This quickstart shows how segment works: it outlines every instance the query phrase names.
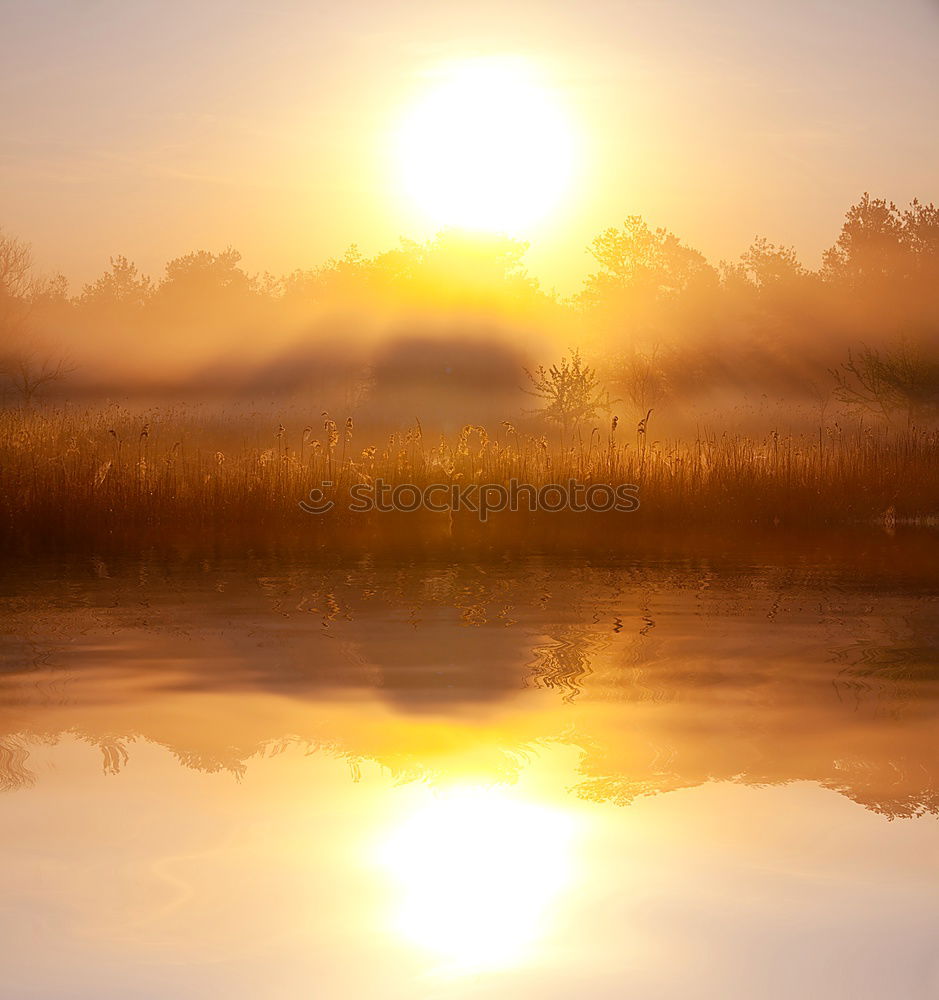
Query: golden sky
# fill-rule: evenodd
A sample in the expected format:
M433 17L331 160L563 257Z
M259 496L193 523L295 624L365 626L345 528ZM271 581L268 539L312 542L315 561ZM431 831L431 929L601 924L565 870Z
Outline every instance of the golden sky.
M845 209L865 190L900 201L935 198L939 149L939 5L933 0L795 0L786 4L753 0L656 0L517 3L344 2L176 2L1 0L0 50L0 227L31 242L41 268L66 272L75 287L103 270L110 255L124 253L155 275L167 258L195 249L240 248L250 270L284 271L313 265L357 242L369 254L392 246L400 235L425 238L437 227L402 185L396 151L404 121L449 67L474 60L513 60L525 65L570 132L574 161L565 187L537 223L523 225L517 234L532 239L531 268L548 284L570 289L591 266L584 247L597 232L633 213L671 229L714 259L736 257L758 233L798 248L809 265L833 241Z

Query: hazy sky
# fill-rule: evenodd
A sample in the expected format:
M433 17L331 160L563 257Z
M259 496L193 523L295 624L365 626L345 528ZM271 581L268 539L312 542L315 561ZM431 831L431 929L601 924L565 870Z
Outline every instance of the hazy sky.
M391 147L403 110L426 88L427 73L450 60L493 55L523 56L539 67L577 129L580 159L576 188L532 237L532 269L565 289L590 267L584 247L594 234L632 213L669 228L714 259L737 256L757 233L796 246L810 265L833 240L846 207L865 190L899 200L939 200L939 0L602 0L519 2L268 2L89 0L0 0L0 227L32 242L41 267L65 272L76 286L103 270L111 254L124 253L155 274L167 258L195 249L240 248L249 269L279 272L320 262L356 241L367 253L387 248L401 235L428 236L427 223L402 196L391 169Z

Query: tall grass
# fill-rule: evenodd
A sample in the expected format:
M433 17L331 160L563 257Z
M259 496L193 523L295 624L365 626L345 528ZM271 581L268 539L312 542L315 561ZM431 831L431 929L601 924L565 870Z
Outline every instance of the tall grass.
M711 431L689 441L654 440L645 425L583 428L562 442L518 431L509 421L490 429L469 425L451 436L426 435L419 421L377 444L363 440L351 421L335 421L326 415L305 425L209 418L187 410L156 410L142 416L111 407L93 410L62 408L6 410L0 413L0 529L5 537L74 546L106 537L147 540L203 534L248 538L259 532L316 532L321 539L359 529L366 521L379 544L383 531L401 531L398 515L352 515L345 509L348 489L357 483L507 483L513 479L539 485L569 481L639 485L640 511L594 518L597 532L605 532L614 515L629 524L778 525L823 525L878 522L888 527L903 519L934 518L939 512L939 433L925 430L895 431L863 424L835 425L809 434L770 434L760 438ZM325 518L302 513L298 503L324 481L337 507ZM454 518L425 512L407 516L412 530L452 530ZM574 516L589 531L592 514L527 516L529 523L555 524Z

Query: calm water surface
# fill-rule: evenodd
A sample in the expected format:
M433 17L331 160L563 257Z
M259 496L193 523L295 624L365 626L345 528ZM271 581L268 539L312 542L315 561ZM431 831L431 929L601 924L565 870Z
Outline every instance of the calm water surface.
M328 566L245 558L236 561L82 560L3 573L0 703L0 995L12 998L450 998L935 998L939 993L939 606L928 573L859 573L834 563L783 568L693 560L593 565L532 559L524 563L388 565L368 560Z

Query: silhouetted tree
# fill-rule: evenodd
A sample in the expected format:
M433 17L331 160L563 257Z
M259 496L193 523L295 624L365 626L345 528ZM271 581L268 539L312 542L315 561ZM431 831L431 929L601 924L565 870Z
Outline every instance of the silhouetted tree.
M896 348L882 351L866 346L857 352L849 352L848 360L833 372L836 384L834 392L837 399L852 407L864 410L889 419L899 412L904 414L909 424L939 415L939 356L926 354L921 346L904 339Z
M716 280L716 272L700 252L684 245L676 236L661 227L652 231L640 216L629 216L621 228L609 228L590 243L589 251L600 266L600 270L586 279L583 297L587 303L598 304L624 291L653 298L670 297L686 291L699 282L710 282Z
M178 306L199 311L211 310L225 304L233 304L248 297L252 289L252 279L238 266L241 259L240 251L229 248L220 253L197 251L172 260L167 263L164 277L156 289L155 297L161 306Z
M140 273L136 265L124 256L111 257L109 269L93 283L84 286L80 300L83 305L94 307L115 307L139 309L146 305L153 291L153 287L150 278Z
M543 401L543 405L538 412L549 420L560 425L563 431L568 431L584 420L594 419L601 408L605 408L609 402L608 394L602 391L595 370L584 362L578 351L572 350L569 355L550 367L539 366L533 371L524 369L532 388L524 390Z
M11 236L6 236L0 230L0 337L6 343L23 332L30 310L32 297L35 290L35 280L32 273L32 259L29 245Z
M655 346L648 350L634 349L616 364L613 384L616 391L622 390L635 412L639 415L647 414L658 406L668 394L669 382L667 367L660 348Z
M63 361L42 355L34 343L31 315L35 305L64 302L67 289L65 279L60 275L44 280L34 274L30 246L14 237L4 236L0 231L0 345L0 378L23 404L30 405L44 387L63 378L72 368Z
M880 290L886 282L897 286L906 281L921 279L932 280L939 274L939 210L932 204L923 204L914 199L909 208L902 212L893 202L871 197L866 192L859 202L850 207L836 244L825 253L822 274L825 280L844 283L856 288L874 287Z
M75 367L62 360L40 355L35 349L17 349L0 360L0 374L24 406L31 406L43 390L49 385L60 381L73 371Z
M794 249L771 243L764 237L757 237L748 249L740 257L745 274L760 291L790 287L806 276L807 272L800 262Z

